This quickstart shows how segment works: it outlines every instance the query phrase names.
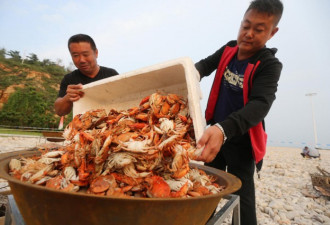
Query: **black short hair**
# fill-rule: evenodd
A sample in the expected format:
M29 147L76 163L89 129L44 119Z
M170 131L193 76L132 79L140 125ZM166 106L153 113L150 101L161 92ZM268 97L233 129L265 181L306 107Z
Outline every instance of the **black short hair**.
M268 13L268 15L274 15L275 17L275 26L277 26L281 18L283 11L283 5L281 1L279 0L253 0L250 4L248 8L245 13L253 9L259 12L264 13Z
M95 51L97 50L94 40L89 36L85 34L77 34L70 37L70 39L68 41L68 47L70 52L70 44L73 43L85 42L90 43L92 49Z

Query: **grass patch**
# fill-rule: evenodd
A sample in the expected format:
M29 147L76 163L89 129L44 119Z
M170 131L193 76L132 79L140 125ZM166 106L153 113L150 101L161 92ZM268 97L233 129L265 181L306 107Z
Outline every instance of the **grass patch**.
M39 131L29 130L22 130L12 129L4 128L0 128L0 134L6 134L21 135L25 135L38 136L42 136L41 130L39 133Z

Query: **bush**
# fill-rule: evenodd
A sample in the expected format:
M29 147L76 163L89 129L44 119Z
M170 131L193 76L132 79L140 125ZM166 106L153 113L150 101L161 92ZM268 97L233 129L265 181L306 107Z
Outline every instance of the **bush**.
M19 51L6 51L4 48L0 50L0 64L9 69L10 70L0 69L0 90L4 90L11 85L20 84L24 85L25 89L18 89L15 93L11 94L8 100L0 111L0 125L51 128L58 128L60 117L56 116L54 109L54 102L57 97L58 87L64 75L70 72L66 68L53 62L49 59L39 60L37 55L33 53L30 53L30 57L22 62ZM31 71L34 71L47 73L51 76L42 76L41 79L27 78L27 74ZM72 120L72 114L65 117L64 126ZM7 58L6 59L6 55L11 57Z
M0 112L0 124L4 125L15 126L39 127L46 128L56 128L58 123L55 118L49 105L45 99L44 93L36 91L36 89L31 87L26 88L17 90L16 92L12 94L3 108Z

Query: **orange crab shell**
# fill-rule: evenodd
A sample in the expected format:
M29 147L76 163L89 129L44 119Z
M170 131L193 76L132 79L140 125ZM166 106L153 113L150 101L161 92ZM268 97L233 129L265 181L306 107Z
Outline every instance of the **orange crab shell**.
M153 176L149 178L146 178L146 181L150 184L150 188L148 190L148 194L153 197L160 198L164 198L171 197L170 195L171 191L169 185L165 182L163 178L159 176Z
M172 105L169 111L171 115L175 115L179 112L180 108L180 104L178 103L176 103Z
M61 183L63 178L64 177L60 175L58 176L57 176L48 180L46 183L46 187L47 187L59 190L61 187Z
M140 106L149 101L150 95L142 99L139 105L140 105Z
M141 129L147 126L147 124L145 123L136 123L129 125L130 128L135 129Z
M178 95L174 94L169 94L166 96L166 100L171 104L174 104L179 101L180 101L180 97Z
M96 178L91 182L90 186L90 190L94 193L101 193L107 191L110 187L111 186L113 188L117 187L117 184L113 175L107 175L105 176L100 176Z
M162 106L161 109L160 113L163 115L167 115L170 109L170 105L166 102L168 101L165 101Z
M140 113L136 115L135 118L143 121L148 121L149 117L150 116L146 113Z

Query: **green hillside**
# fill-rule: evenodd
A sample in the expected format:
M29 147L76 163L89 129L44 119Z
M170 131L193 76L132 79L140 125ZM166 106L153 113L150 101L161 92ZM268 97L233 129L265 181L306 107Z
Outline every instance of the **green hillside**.
M7 51L4 49L0 49L0 126L7 126L33 127L44 128L58 128L60 118L55 114L53 105L58 93L60 83L64 75L69 72L67 69L47 59L40 61L36 55L32 53L25 59L23 60L18 51ZM65 124L72 120L72 113L65 118Z

